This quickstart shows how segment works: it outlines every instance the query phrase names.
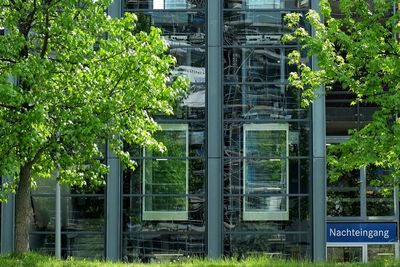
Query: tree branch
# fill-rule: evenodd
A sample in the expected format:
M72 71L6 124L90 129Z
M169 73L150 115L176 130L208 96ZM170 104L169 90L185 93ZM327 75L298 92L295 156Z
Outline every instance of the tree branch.
M45 31L44 35L43 44L40 57L43 58L46 54L48 48L49 38L49 29L50 25L49 18L49 7L46 2L46 4L43 5L46 6L47 6L44 13L45 13Z
M20 110L19 108L15 106L2 103L0 103L0 107L12 110L17 110L15 111Z
M13 64L17 63L17 62L11 59L5 58L0 58L0 61L12 63L15 63Z

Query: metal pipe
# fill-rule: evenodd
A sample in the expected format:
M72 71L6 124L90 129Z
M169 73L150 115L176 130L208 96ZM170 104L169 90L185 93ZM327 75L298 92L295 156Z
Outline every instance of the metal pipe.
M56 213L55 220L55 255L57 258L61 258L61 197L60 186L59 181L57 181L56 186L56 200L55 215Z

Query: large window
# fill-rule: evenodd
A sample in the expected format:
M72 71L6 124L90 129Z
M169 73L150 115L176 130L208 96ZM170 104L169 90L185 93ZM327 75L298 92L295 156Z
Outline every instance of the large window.
M288 124L270 123L272 124L252 124L244 125L244 163L243 174L244 180L243 189L245 194L243 202L243 220L289 220L288 203L288 152Z
M187 158L189 149L188 144L188 128L187 124L165 124L162 131L156 133L156 139L164 144L167 150L164 154L157 151L149 149L144 149L143 178L143 192L144 196L143 207L143 220L187 220L188 216L188 162Z

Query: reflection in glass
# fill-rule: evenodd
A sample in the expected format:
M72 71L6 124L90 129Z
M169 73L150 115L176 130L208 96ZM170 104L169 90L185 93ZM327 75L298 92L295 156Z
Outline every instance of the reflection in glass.
M281 258L306 259L310 257L311 251L310 235L304 233L292 234L280 231L271 231L267 233L257 232L242 234L238 233L226 234L224 238L224 249L228 256L241 257L253 257L255 256Z
M138 21L136 27L136 31L141 31L148 32L151 25L162 29L162 34L171 47L177 47L201 46L205 46L205 13L195 11L191 12L181 11L169 11L167 12L154 10L156 11L134 11L138 18Z
M188 125L184 124L169 124L162 126L163 130L155 134L156 139L164 144L167 150L164 154L160 152L149 149L144 150L144 157L157 157L154 159L145 159L143 163L143 192L144 196L143 207L143 220L164 220L168 219L181 220L187 220L188 214L188 201L187 196L178 196L188 194L188 159L178 160L171 160L166 157L173 157L184 158L188 156Z
M243 203L243 220L289 220L288 207L288 197L284 195L288 193L288 130L288 124L249 124L244 126L244 184L243 189L245 194L250 196L244 197ZM267 194L267 196L260 196L260 194Z
M289 31L284 21L284 17L287 12L280 11L276 12L244 11L224 11L224 44L227 45L274 45L281 44L281 38L284 33Z
M328 186L327 191L327 216L361 216L360 195L360 170L355 170L343 174L337 181L333 181L328 178L327 181Z
M362 262L362 247L328 247L327 250L327 260L333 262Z
M225 107L224 112L225 119L233 118L254 119L303 119L307 117L309 111L300 108L300 93L298 90L289 87L285 84L244 83L240 84L235 83L233 84L225 84L224 89L224 103Z
M293 48L266 48L246 47L244 48L228 48L224 49L224 81L228 83L262 83L266 82L270 83L279 84L280 93L284 94L285 87L283 85L287 83L287 77L290 72L295 71L294 67L288 65L288 54L295 49Z
M366 173L367 188L366 189L367 212L367 216L394 216L394 186L392 182L388 181L385 176L391 172L378 167L368 167Z
M368 244L368 261L381 260L390 259L394 259L395 257L395 245L393 244Z
M280 9L287 8L285 9L302 8L307 8L308 6L308 0L224 0L224 8L231 9L242 9L246 8L251 9Z
M204 8L206 4L206 0L125 0L126 8L131 9L156 9L160 10L167 9L191 9L195 8L197 9Z

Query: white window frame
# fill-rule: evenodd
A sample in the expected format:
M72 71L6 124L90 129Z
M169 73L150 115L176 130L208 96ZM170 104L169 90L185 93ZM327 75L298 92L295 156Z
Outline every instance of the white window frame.
M243 191L246 195L246 167L247 161L246 156L247 152L246 143L246 136L247 132L252 131L286 131L286 151L285 155L286 165L285 181L286 191L285 189L286 196L276 196L280 199L286 201L286 206L285 210L277 211L250 211L246 210L247 198L250 196L243 196L243 221L260 221L283 220L289 220L289 199L288 195L289 191L289 162L288 158L289 154L289 125L286 123L270 123L266 124L245 124L243 127L243 153L244 157L243 164Z
M186 9L187 7L187 0L182 1L182 0L179 1L181 2L175 3L174 4L173 0L153 0L153 9L157 10L172 9ZM177 7L173 6L175 5L178 4L178 6Z
M145 200L146 196L146 160L154 160L152 159L143 159L142 185L143 198L142 205L142 219L145 220L180 220L178 221L188 220L188 213L189 205L188 201L189 179L189 163L188 159L189 151L189 130L187 124L161 124L162 131L184 131L186 136L185 161L186 165L185 182L186 183L185 190L185 210L181 211L152 211L146 210ZM158 158L155 160L169 160L166 158ZM146 158L146 151L144 147L143 154ZM175 158L171 160L176 160Z

